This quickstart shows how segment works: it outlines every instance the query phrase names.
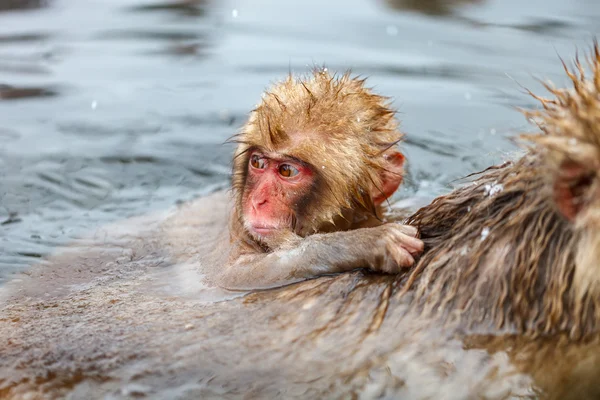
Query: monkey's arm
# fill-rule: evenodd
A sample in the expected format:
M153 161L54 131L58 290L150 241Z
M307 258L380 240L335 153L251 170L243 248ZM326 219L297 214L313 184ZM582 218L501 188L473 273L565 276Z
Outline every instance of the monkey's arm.
M415 228L394 223L389 223L377 227L314 235L289 241L271 253L256 253L242 254L230 263L222 270L217 283L225 289L238 290L261 289L279 286L326 274L343 272L367 266L372 270L396 274L401 268L411 266L414 262L413 256L422 252L424 243L414 237L417 232Z

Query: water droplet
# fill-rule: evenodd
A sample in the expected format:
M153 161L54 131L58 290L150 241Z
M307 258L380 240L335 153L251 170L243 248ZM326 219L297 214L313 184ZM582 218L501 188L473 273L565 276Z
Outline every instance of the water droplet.
M325 169L325 166L323 164L321 168L324 169Z
M357 117L357 122L361 122L361 118L359 117Z
M96 109L98 104L97 101L93 100L95 101L92 101L91 105L91 109L94 110Z
M392 25L388 25L386 28L386 33L390 36L397 36L398 32L398 28L396 26Z
M503 186L502 184L498 184L495 182L491 183L493 184L486 184L484 187L484 191L485 195L493 196L503 191Z
M497 129L494 128L490 129L490 133L491 135L495 135L496 134L496 130Z
M481 236L481 241L484 241L489 235L490 231L489 227L485 227L482 229Z
M232 18L237 18L238 16L238 11L237 9L233 9L231 15L232 13Z

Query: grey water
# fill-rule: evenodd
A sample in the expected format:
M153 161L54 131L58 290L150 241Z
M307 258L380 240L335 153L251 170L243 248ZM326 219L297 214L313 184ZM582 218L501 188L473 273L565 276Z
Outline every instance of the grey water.
M171 206L227 185L232 147L222 143L239 129L267 86L290 72L303 74L316 65L366 76L377 92L392 97L407 138L402 147L410 163L407 182L396 198L431 197L448 191L454 181L471 172L513 157L517 148L508 138L531 128L515 107L535 107L535 101L526 95L523 86L541 93L540 77L561 85L567 84L558 56L570 60L577 50L585 51L600 32L600 2L589 0L427 0L349 0L343 1L217 0L0 0L0 283L38 262L55 249L102 225Z

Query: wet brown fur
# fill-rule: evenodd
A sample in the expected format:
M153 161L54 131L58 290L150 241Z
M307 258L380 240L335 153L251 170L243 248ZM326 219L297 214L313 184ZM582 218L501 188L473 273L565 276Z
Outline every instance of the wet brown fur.
M576 60L574 69L564 67L573 85L572 89L561 89L545 84L554 98L548 99L534 95L541 103L542 109L523 112L539 126L541 133L521 136L531 143L525 156L517 161L483 171L474 181L423 208L410 218L409 223L418 226L428 249L412 272L405 289L414 288L419 312L440 317L470 333L520 333L533 336L564 333L573 339L580 339L597 332L600 326L600 52L597 42L588 60L592 77L587 77L580 61ZM567 184L580 210L572 221L560 212L556 190L557 184L562 182ZM564 174L568 165L576 165L583 173L574 178Z
M340 76L330 75L326 69L315 69L310 76L298 78L291 76L274 86L264 94L261 102L253 111L240 133L232 139L239 144L234 156L232 189L236 203L236 214L233 221L241 219L242 201L246 183L247 165L251 150L258 145L264 150L287 155L310 164L316 176L314 190L309 200L302 207L302 217L307 224L303 232L295 232L302 236L321 231L324 225L335 225L335 218L344 218L344 210L350 210L372 214L376 212L371 195L381 183L382 171L386 170L386 150L392 150L402 137L387 98L374 94L364 84L365 80L351 77L349 73Z

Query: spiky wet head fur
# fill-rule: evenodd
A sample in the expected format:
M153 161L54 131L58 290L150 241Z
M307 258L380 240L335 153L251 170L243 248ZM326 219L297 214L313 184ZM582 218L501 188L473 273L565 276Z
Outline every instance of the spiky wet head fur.
M263 95L262 101L251 114L249 120L235 140L238 144L233 163L233 188L240 210L247 174L247 168L250 150L257 147L269 152L276 152L297 158L309 164L317 177L311 201L303 205L302 216L310 230L296 233L303 235L312 233L325 224L331 223L347 209L358 210L370 213L374 212L372 193L381 183L380 178L386 167L385 154L387 150L392 150L401 138L397 123L394 117L395 111L390 107L386 98L374 94L364 86L364 80L350 77L349 72L339 77L330 75L326 69L318 69L306 78L295 78L290 75L286 80L275 85Z
M581 63L576 62L575 73L565 68L573 86L570 90L546 86L555 98L547 99L535 96L542 103L542 109L524 112L541 128L541 134L522 136L533 144L524 157L515 162L486 170L472 183L438 199L412 216L409 222L419 227L429 249L414 270L406 287L414 287L420 313L441 315L447 320L456 322L468 332L490 333L507 332L533 335L567 333L574 339L598 332L600 328L600 57L597 44L590 58L591 78L586 78Z

